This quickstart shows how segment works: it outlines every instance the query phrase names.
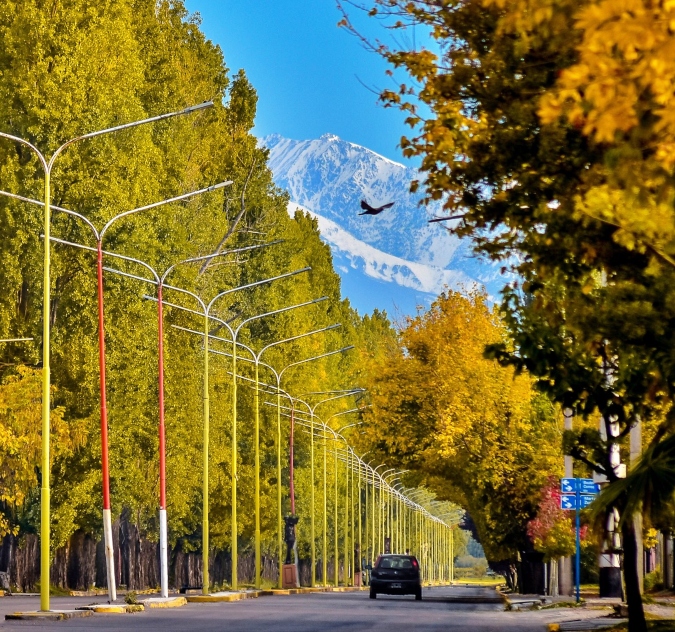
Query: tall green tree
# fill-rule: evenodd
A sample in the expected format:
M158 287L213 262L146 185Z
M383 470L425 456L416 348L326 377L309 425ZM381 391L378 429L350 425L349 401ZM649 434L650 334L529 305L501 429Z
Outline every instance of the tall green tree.
M295 360L364 340L373 347L392 334L384 316L362 319L340 296L340 284L327 246L321 242L316 222L303 214L288 215L288 195L274 186L266 153L252 133L258 97L243 70L230 74L221 49L204 38L197 15L189 15L181 0L77 0L64 4L29 0L2 3L0 16L0 129L27 139L50 155L67 138L212 100L215 105L208 110L72 145L62 156L53 175L54 204L79 211L99 227L120 212L227 180L234 181L228 188L122 220L108 232L104 249L145 261L160 272L180 260L273 241L281 243L246 254L217 256L201 264L176 267L167 281L209 300L221 291L308 266L312 271L266 286L236 293L219 303L214 313L234 325L253 315L327 295L328 302L256 321L242 330L242 341L257 351L271 342L341 321L343 328L274 348L265 359L278 370ZM51 325L55 428L52 472L53 546L64 545L76 530L99 534L101 493L95 258L88 252L53 244ZM155 292L151 284L105 272L105 303L111 483L114 516L128 513L146 538L157 538L158 458L157 316L155 303L142 297ZM0 197L0 337L33 336L35 344L0 348L0 431L6 439L5 467L22 451L18 478L2 488L2 531L33 531L39 505L35 428L16 434L18 420L33 420L41 332L42 208ZM175 550L193 551L201 548L202 442L202 340L170 325L201 330L200 318L168 306L165 312L168 513L170 538ZM226 356L211 357L211 455L212 543L219 552L229 549L231 522L231 366ZM295 393L339 388L361 377L358 358L345 355L289 371L284 387ZM276 551L276 417L262 405L262 498L264 543ZM0 189L38 199L43 182L37 160L18 145L0 140ZM240 504L253 506L253 398L248 381L238 383ZM93 235L83 223L54 211L52 233L61 239L94 246ZM252 512L239 512L244 549L249 548L254 526ZM147 271L133 264L106 257L106 265L142 277ZM196 310L186 297L167 288L165 299ZM299 490L307 513L308 479L301 471ZM301 470L309 468L302 436L298 455ZM284 425L283 462L287 464L288 425ZM252 374L243 359L238 366L243 378ZM213 349L229 352L228 345L214 342ZM272 382L263 369L261 379Z

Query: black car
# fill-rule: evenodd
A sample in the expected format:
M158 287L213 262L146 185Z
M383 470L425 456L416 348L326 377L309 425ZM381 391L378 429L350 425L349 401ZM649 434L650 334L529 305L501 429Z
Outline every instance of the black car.
M371 573L370 592L370 598L375 599L378 594L404 595L409 594L415 595L416 600L422 600L422 590L419 564L416 558L411 555L385 554L379 556Z

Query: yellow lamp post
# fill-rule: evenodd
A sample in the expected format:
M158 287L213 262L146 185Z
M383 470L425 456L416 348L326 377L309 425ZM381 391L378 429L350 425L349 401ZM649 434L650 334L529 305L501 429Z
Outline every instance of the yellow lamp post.
M384 518L383 511L384 504L383 497L384 482L377 470L381 467L386 467L386 464L380 464L372 470L373 474L373 533L374 537L373 542L373 558L372 563L374 563L377 557L376 550L384 551L384 527L383 522ZM375 522L377 490L379 487L379 504L377 508L377 531Z
M404 524L403 495L399 488L403 488L402 484L398 483L392 486L396 497L396 532L397 550L401 553L405 553L404 534Z
M363 542L368 542L368 519L369 515L368 506L368 466L363 459L369 452L369 451L359 457L353 452L358 462L358 533L359 565L362 569L362 560L366 559L363 547ZM363 504L361 494L362 482L362 478L365 480Z
M312 575L312 587L316 582L316 563L314 509L315 505L314 493L315 473L315 460L314 419L318 417L315 412L319 406L329 402L362 393L364 389L350 389L343 391L335 391L335 395L321 400L313 405L299 398L293 398L298 402L304 405L308 409L312 430L310 448L311 453L310 457L312 482L311 489L311 504L312 508L311 521L311 553ZM327 440L324 432L323 451L323 541L322 578L324 587L327 587ZM328 421L334 417L354 411L354 410L340 412L328 418ZM309 393L311 395L320 393Z
M277 430L280 444L281 431L280 416L281 415L280 398L281 389L280 387L281 379L285 371L291 368L336 354L342 353L351 350L355 347L351 345L332 351L291 363L282 369L278 374L270 367L277 379ZM314 481L314 434L312 431L311 436L311 475L312 483L310 487L311 491L310 501L311 511L310 527L311 533L311 585L314 586L316 582L315 551L315 499L314 494L315 490ZM282 512L281 507L281 479L280 448L277 454L278 473L277 480L278 506L278 532L279 554L279 566L280 588L281 586L281 542L282 540L281 529ZM291 397L287 393L289 399L296 399Z
M390 489L386 480L388 474L396 472L396 468L390 468L379 475L382 484L381 491L382 508L381 512L382 516L382 552L386 552L386 545L387 533L390 532L391 526L390 516L391 504L389 498L388 499ZM391 548L391 537L390 539L390 550Z
M206 102L182 110L144 119L129 123L108 128L78 136L64 143L56 149L49 159L34 145L26 140L11 134L0 132L0 137L20 144L29 149L39 159L44 175L44 192L43 197L44 219L43 284L42 311L43 321L42 409L41 492L40 543L41 550L40 575L41 586L40 595L40 606L42 611L48 611L50 604L50 436L50 388L51 384L50 365L50 248L51 206L51 176L55 162L65 149L76 142L89 139L165 119L188 114L212 106L213 102ZM21 197L1 190L0 195L21 200Z
M394 482L403 474L408 472L408 470L402 470L400 471L394 471L390 474L387 474L388 471L382 474L383 479L387 485L389 496L389 520L390 542L391 552L394 552L394 541L396 537L396 546L399 547L400 543L398 540L398 514L397 517L397 522L394 524L394 511L396 503L395 498L397 494L393 488L388 482L388 479L393 477Z
M349 508L350 504L349 485L350 471L352 475L352 497L353 495L353 469L350 465L350 459L353 452L347 440L342 434L343 430L360 425L364 422L355 422L343 426L334 432L335 437L338 437L344 441L346 449L344 461L346 465L345 490L344 538L344 551L343 572L345 585L349 584L348 580L350 576L349 569L350 566L349 561L351 558L351 568L354 569L353 542L353 506L352 509L352 547L349 546ZM359 408L359 412L365 408Z
M334 492L334 505L333 509L334 521L333 529L334 543L334 585L338 587L339 559L338 528L338 460L337 439L339 435L344 441L344 438L331 428L328 422L334 418L343 415L362 411L362 407L349 410L334 414L325 423L316 414L312 414L310 424L311 431L313 435L314 419L318 420L322 427L324 467L323 472L323 484L324 488L323 503L323 579L325 587L327 583L327 479L327 453L328 433L330 432L335 445L333 452L334 458L333 466ZM342 396L363 392L363 389L345 392Z

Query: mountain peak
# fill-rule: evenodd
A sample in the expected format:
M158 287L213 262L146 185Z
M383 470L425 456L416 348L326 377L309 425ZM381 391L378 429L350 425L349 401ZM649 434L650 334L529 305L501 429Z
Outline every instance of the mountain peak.
M442 213L442 204L438 201L422 207L420 194L410 192L411 182L421 176L417 170L392 161L366 148L328 133L318 139L298 141L276 135L263 138L260 143L269 149L269 165L277 185L288 190L292 202L323 218L322 233L333 249L335 256L339 250L343 256L356 257L337 266L344 278L356 259L363 262L365 274L381 281L386 267L388 281L431 294L441 292L445 283L455 286L476 281L486 283L490 294L495 293L497 280L492 266L471 256L471 243L449 234L442 225L427 223L430 216ZM394 206L377 215L361 215L360 201L364 199L376 207L394 201ZM406 275L415 277L417 281L405 280Z

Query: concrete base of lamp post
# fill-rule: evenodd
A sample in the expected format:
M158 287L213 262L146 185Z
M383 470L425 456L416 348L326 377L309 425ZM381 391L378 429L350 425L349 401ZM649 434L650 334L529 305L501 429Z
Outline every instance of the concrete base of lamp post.
M298 573L297 566L293 563L289 564L284 564L282 567L282 585L283 589L293 589L298 587Z
M50 610L48 611L40 611L18 612L5 615L5 620L46 621L56 621L74 618L92 616L93 612L89 610Z

